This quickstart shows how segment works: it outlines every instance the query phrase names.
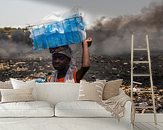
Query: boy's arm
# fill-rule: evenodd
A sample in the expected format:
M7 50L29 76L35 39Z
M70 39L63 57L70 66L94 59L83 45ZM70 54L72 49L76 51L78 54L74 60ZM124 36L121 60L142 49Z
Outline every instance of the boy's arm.
M77 71L76 78L76 79L79 84L80 81L88 70L90 66L89 50L88 46L89 47L91 45L92 41L92 38L88 38L85 40L84 41L82 44L82 64L81 68Z

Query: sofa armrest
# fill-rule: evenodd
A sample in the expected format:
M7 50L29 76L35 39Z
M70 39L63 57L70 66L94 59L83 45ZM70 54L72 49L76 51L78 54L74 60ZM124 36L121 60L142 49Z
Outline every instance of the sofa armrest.
M132 109L132 102L131 101L127 101L125 105L124 116L122 118L123 121L131 123Z
M132 108L132 102L131 101L127 101L125 105L124 115L121 119L120 117L119 124L119 125L123 125L121 126L126 127L126 130L128 129L133 130L133 126L131 122Z

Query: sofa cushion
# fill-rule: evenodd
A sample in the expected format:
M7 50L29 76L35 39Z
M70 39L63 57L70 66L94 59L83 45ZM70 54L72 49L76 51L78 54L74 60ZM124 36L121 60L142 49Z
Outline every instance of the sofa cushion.
M101 101L102 99L102 94L104 86L105 86L106 80L98 80L94 82L88 82L84 80L81 80L80 83L79 91L79 95L78 100L97 101Z
M105 108L101 106L97 103L92 101L75 101L71 102L60 102L56 104L55 109L55 116L60 117L112 117L111 113L109 111L105 110Z
M31 102L21 102L5 103L1 103L0 106L0 117L49 117L54 116L54 112L53 108L48 102L42 101L35 101Z
M37 100L37 96L36 85L35 80L27 81L25 82L21 80L13 79L15 78L10 78L11 82L12 85L14 89L20 89L33 88L33 90L32 94L35 100Z
M11 82L12 81L6 81L4 82L0 81L0 89L12 89L13 88ZM1 91L0 93L0 102L1 100Z
M34 99L32 95L32 92L33 88L29 88L25 89L1 89L1 93L2 97L1 101L2 103L11 102L20 102L29 101L33 101Z
M4 82L0 81L0 89L12 89L13 88L11 82L12 81L6 81Z
M112 80L107 82L104 88L103 93L103 98L102 96L103 100L106 100L110 98L118 95L119 94L119 90L120 86L122 83L122 79L117 79L119 80Z

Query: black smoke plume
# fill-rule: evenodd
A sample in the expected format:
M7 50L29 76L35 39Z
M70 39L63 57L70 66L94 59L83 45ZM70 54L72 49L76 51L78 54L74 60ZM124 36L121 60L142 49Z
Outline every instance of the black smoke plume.
M94 44L95 44L92 50L92 52L100 54L109 55L115 55L119 54L130 53L131 48L131 34L135 34L135 43L137 46L141 46L145 45L145 35L148 34L149 36L149 41L151 50L163 50L163 2L161 3L151 3L148 8L143 8L140 13L140 14L128 16L121 16L110 19L106 18L107 17L102 17L98 20L96 22L88 32L88 35L92 35L94 39Z
M131 34L135 34L135 43L139 45L137 46L141 46L145 45L145 35L148 34L149 36L149 41L151 50L158 50L162 51L163 49L163 2L159 3L151 3L148 8L143 8L139 14L135 15L125 16L121 16L112 18L102 17L95 22L91 29L87 30L88 36L92 36L93 38L93 44L90 49L92 54L109 55L117 55L126 53L130 53L131 48ZM21 29L18 29L16 30L10 34L8 34L12 37L10 39L9 36L2 32L0 34L0 57L12 57L23 56L31 53L32 49L32 44L30 40L29 35L28 33L24 33ZM77 48L79 47L74 47ZM38 52L37 55L39 54Z

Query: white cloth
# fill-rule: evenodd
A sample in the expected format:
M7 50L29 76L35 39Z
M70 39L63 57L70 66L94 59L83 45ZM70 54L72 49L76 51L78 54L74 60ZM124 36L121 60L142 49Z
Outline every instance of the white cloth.
M102 106L106 109L106 110L111 112L113 116L119 119L121 118L119 117L123 117L125 108L125 105L127 101L131 101L130 97L126 95L123 91L124 90L120 90L120 91L119 95L113 97L108 99L109 100L102 100L101 102L97 102Z

